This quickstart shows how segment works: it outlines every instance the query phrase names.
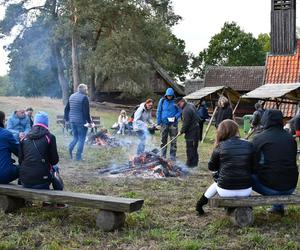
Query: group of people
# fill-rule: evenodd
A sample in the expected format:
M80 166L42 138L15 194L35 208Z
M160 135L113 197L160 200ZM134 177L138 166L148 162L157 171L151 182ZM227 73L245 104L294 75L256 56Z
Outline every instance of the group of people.
M8 125L5 129L5 113L0 110L0 183L5 184L9 183L17 179L19 179L18 183L26 188L41 189L49 189L51 184L55 190L63 190L63 183L59 175L59 169L57 165L59 161L55 136L49 131L48 123L49 123L47 113L41 111L36 113L32 122L32 127L27 130L27 128L30 118L25 117L25 112L22 110L17 110L8 120ZM8 128L12 124L19 124L19 127L15 126L14 125L13 130ZM59 208L64 207L64 204L54 204ZM14 154L17 160L12 159L11 154ZM19 123L15 122L19 119ZM46 203L44 205L50 205Z
M213 171L214 182L199 199L196 205L196 209L200 215L204 214L203 206L217 193L222 197L243 197L251 195L252 190L263 195L285 195L292 194L297 186L298 176L298 169L296 161L297 153L297 145L295 137L300 137L300 115L296 116L291 122L295 128L295 135L293 136L284 129L283 116L280 110L263 110L261 105L257 105L252 122L252 126L260 129L251 142L240 138L238 123L232 120L232 110L225 97L221 97L218 103L218 111L216 117L216 124L217 132L214 149L208 164L209 170ZM59 176L58 164L59 160L55 137L49 130L47 113L41 111L36 113L34 119L31 108L26 110L22 109L16 110L8 120L5 129L5 113L0 111L0 183L8 183L19 178L19 183L27 188L48 189L52 183L54 189L63 190L63 184ZM148 99L139 105L134 113L133 126L140 140L137 150L138 155L144 151L150 126L160 128L161 142L161 153L163 157L167 156L166 146L169 138L170 148L170 159L175 161L177 148L176 139L179 135L185 134L187 160L186 165L190 167L198 166L198 144L202 136L203 123L209 116L205 102L201 101L198 107L182 98L176 98L172 88L168 88L164 96L159 101L156 114L157 124L152 121L153 99ZM92 127L92 123L86 84L79 84L77 92L71 95L65 109L65 120L71 124L73 138L68 148L70 158L73 159L73 149L78 144L75 160L81 162L83 149L88 128ZM120 126L120 133L124 133L125 126L128 119L126 112L122 111L119 118ZM284 207L280 204L276 204L268 211L284 214ZM11 158L12 153L18 158L19 165ZM182 125L179 131L178 124L181 119Z
M198 201L196 205L196 209L200 215L204 214L203 206L217 193L222 197L246 197L251 195L252 190L260 194L268 196L277 195L288 195L293 193L297 185L298 178L297 153L297 144L295 138L283 128L283 116L281 111L272 109L264 111L261 119L262 131L256 134L252 142L240 138L238 123L228 119L221 122L218 127L217 132L215 147L208 164L209 170L213 171L215 181L206 191ZM284 214L284 206L281 204L275 204L268 211L273 213Z

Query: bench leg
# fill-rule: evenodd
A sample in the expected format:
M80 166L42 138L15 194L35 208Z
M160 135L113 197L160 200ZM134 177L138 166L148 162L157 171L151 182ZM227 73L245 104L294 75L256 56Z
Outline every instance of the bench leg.
M0 195L0 209L4 211L6 213L10 213L15 211L19 209L20 208L25 206L25 200L21 198L12 197L10 196Z
M254 221L254 217L252 208L248 207L239 207L237 208L229 208L228 213L229 216L234 225L241 227L252 225Z
M96 223L97 227L106 232L121 228L124 225L125 221L125 213L121 212L116 212L104 210L100 210L100 211L97 216L96 221Z

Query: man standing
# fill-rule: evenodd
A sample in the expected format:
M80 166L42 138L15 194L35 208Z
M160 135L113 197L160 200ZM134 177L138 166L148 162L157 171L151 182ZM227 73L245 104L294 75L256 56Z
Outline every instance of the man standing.
M283 116L281 111L269 109L265 111L262 119L263 131L255 136L253 140L253 143L256 154L256 164L252 182L252 186L253 190L260 194L268 196L277 195L289 195L293 193L297 185L298 177L298 169L296 160L297 152L297 144L292 135L291 135L283 129ZM275 204L272 208L268 209L268 212L277 213L283 215L284 213L284 206L280 204Z
M264 113L261 102L257 102L255 105L255 113L254 111L251 123L251 129L257 132L261 132L262 128L261 120Z
M25 109L17 109L8 119L7 126L7 130L8 130L12 133L16 140L20 140L24 138L26 134L30 131L30 123L29 119L26 115L25 113Z
M199 131L199 119L196 108L193 104L189 103L186 102L185 99L181 98L177 98L176 101L177 106L182 109L182 126L181 130L178 135L185 134L186 146L187 161L186 164L188 167L194 167L198 166L199 155L198 154Z
M178 133L178 121L181 115L181 111L178 108L175 103L175 98L174 91L171 87L166 90L165 97L161 98L158 105L156 117L157 117L157 123L161 128L161 148L165 146L168 142L168 138L170 135L170 140L174 139ZM176 159L177 144L176 139L171 143L170 152L170 156L171 160L175 161ZM162 149L162 156L166 159L167 148Z
M32 127L34 122L33 119L33 109L30 107L26 109L26 114L29 119L30 123L30 127Z
M69 154L71 159L73 159L73 155L72 152L78 141L77 151L75 161L82 161L82 154L84 146L86 136L88 128L91 126L91 120L90 113L89 100L87 96L87 85L81 83L78 87L78 91L70 96L69 100L65 108L64 119L65 117L66 122L70 122L73 135L73 139L69 145Z

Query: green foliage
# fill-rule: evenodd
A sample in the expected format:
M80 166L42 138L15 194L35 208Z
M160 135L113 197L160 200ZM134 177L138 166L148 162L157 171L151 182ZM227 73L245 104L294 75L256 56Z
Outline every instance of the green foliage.
M262 34L259 34L257 39L263 49L264 52L266 53L270 52L271 47L270 42L271 44L271 38L269 34L265 33L260 33Z
M9 77L7 76L0 76L0 96L5 96L9 94L10 90L10 86Z
M265 51L265 43L262 44L258 39L254 38L252 34L244 32L235 22L229 23L226 22L222 28L220 33L213 36L210 41L207 49L205 49L199 53L198 57L195 57L193 61L192 66L195 72L195 76L203 77L205 72L205 68L210 65L221 66L221 65L228 66L253 66L264 65L266 52Z
M153 59L160 63L173 77L184 79L188 66L188 55L184 52L185 46L184 41L179 39L172 34L171 29L181 18L174 13L171 0L128 0L122 1L114 0L110 1L102 0L68 0L46 1L40 6L34 6L29 8L26 1L5 0L7 8L4 20L0 22L0 35L7 36L15 27L19 27L20 32L16 39L7 49L9 51L10 77L18 94L29 96L49 95L58 97L62 92L57 90L60 85L58 56L62 56L63 72L65 79L72 79L72 66L75 62L71 52L77 54L81 81L95 86L99 92L112 82L116 85L116 91L128 93L132 96L141 96L148 91L146 87L154 71L151 63ZM77 47L72 46L71 40L76 41Z

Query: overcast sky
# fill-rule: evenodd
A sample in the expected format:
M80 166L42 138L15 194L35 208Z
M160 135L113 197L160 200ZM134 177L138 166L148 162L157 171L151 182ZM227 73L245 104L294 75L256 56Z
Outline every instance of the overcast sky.
M235 21L241 26L244 31L253 33L256 37L260 33L266 33L270 32L270 16L271 0L173 0L175 12L183 17L183 20L172 30L175 34L186 42L186 50L195 54L197 54L203 49L207 47L210 39L214 34L218 33L223 25L225 21ZM5 75L8 69L6 64L7 58L3 49L4 41L0 41L0 75ZM0 18L4 16L4 11L2 7L0 7ZM299 23L297 18L297 25Z

